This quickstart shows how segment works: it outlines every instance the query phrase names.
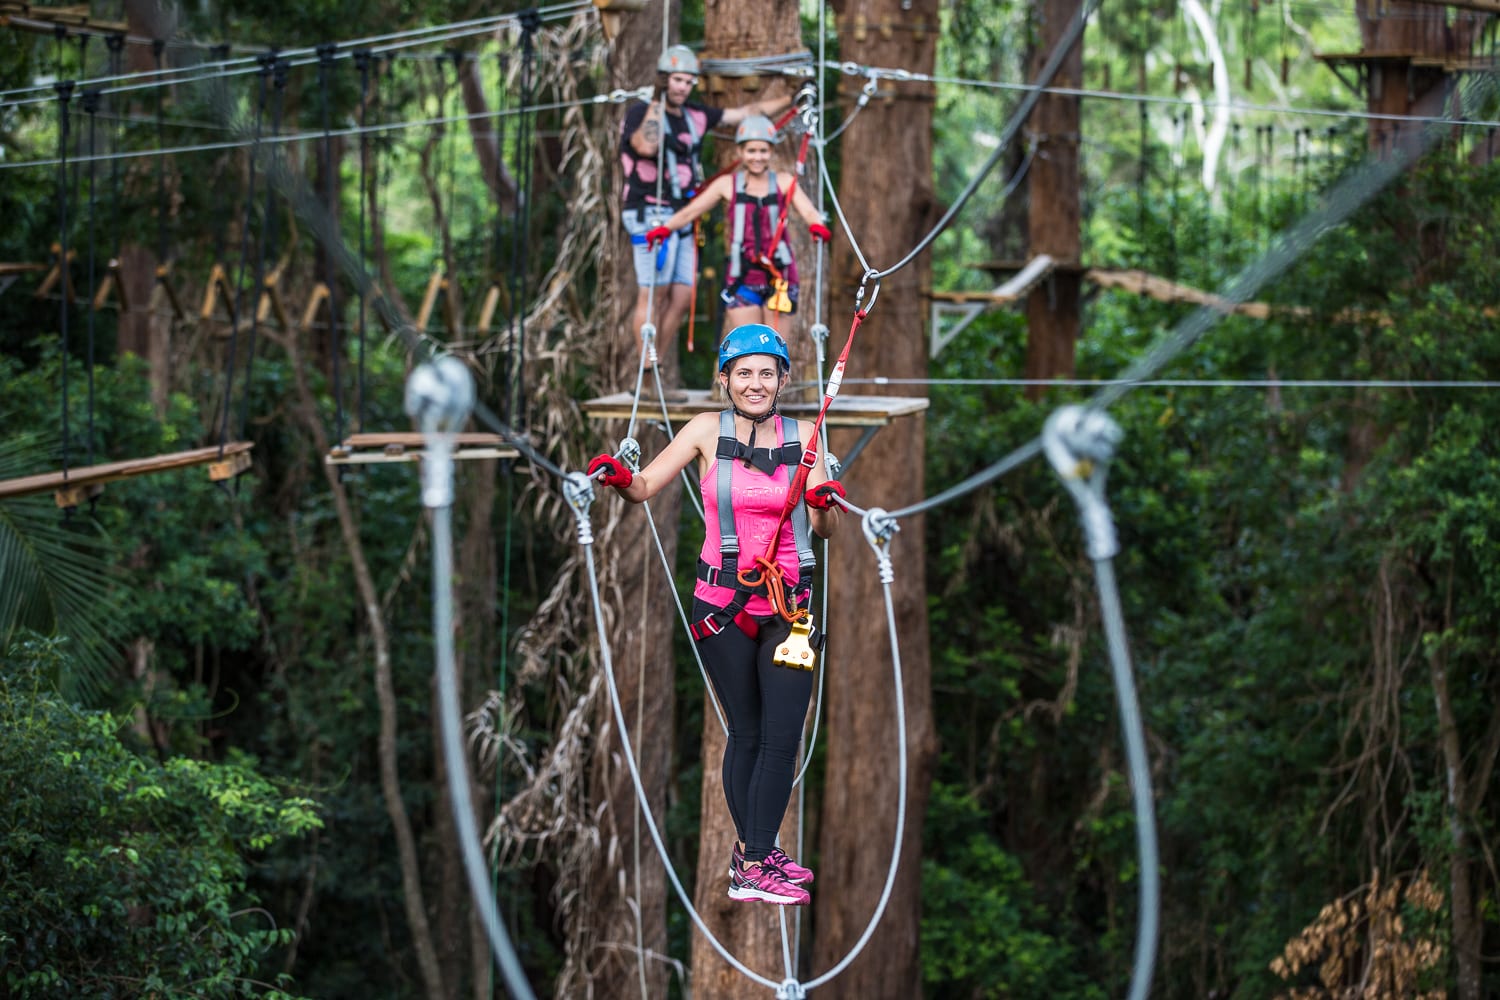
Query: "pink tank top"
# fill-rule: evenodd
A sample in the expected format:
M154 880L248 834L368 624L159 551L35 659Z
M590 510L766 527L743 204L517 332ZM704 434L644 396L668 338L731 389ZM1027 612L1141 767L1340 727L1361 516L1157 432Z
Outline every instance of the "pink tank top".
M731 488L735 528L739 543L739 568L753 567L755 558L765 555L783 509L792 478L793 467L782 465L770 477L755 467L747 468L744 461L734 461ZM700 483L706 526L705 538L701 553L702 560L713 567L722 567L720 545L717 459L711 462ZM798 581L799 567L791 522L789 517L782 525L775 562L781 567L788 591ZM695 585L694 596L715 607L724 608L732 601L736 592L734 588L714 585L700 578ZM774 613L769 598L757 593L746 602L745 609L750 615L768 615ZM765 424L774 424L777 448L784 444L780 417L773 417Z

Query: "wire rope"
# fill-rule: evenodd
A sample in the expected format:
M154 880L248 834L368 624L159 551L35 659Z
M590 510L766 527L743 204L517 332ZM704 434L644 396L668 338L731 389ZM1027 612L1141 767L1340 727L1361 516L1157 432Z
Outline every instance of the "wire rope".
M353 39L337 40L336 44L344 51L366 48L382 54L408 47L415 47L491 33L503 25L517 23L525 11L447 23ZM105 87L105 93L192 82L203 79L254 73L260 59L268 54L276 53L295 67L316 63L317 45L280 50L270 47L247 49L254 54L241 58L210 61L185 66L167 73L165 79L127 88ZM533 9L545 21L568 17L592 5L584 0L571 0L571 2ZM39 84L0 92L0 102L15 106L37 103L37 98L22 99L25 94L40 94L51 86ZM139 81L150 73L132 72L78 81L79 85L91 87ZM121 35L116 32L94 32L122 38L132 44L151 45L156 39ZM198 47L218 49L208 43L194 43L190 46L169 40L170 47Z

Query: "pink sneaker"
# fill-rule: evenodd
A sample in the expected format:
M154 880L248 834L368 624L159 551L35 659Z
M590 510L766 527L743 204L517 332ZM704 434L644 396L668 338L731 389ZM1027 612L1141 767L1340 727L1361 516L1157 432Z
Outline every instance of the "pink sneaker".
M788 881L796 885L811 883L814 879L814 873L809 869L795 862L778 847L774 847L766 859L767 863L779 869ZM745 854L737 841L732 850L732 856L729 874L733 877L735 867L743 863Z
M797 885L805 885L813 882L815 877L813 871L799 864L788 856L777 846L768 855L767 860L770 864L779 869L785 874L787 880Z
M780 905L807 905L810 901L810 894L804 889L787 880L780 870L769 865L747 862L733 866L728 894L730 898L738 900L759 900Z

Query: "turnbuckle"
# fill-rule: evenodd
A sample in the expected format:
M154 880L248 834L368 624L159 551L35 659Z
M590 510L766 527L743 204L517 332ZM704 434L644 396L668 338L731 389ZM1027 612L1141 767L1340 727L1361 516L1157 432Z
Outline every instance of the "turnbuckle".
M1042 438L1044 452L1079 507L1089 555L1095 561L1110 559L1118 552L1119 547L1111 512L1103 492L1108 465L1122 436L1121 428L1106 413L1071 404L1054 412L1045 423Z

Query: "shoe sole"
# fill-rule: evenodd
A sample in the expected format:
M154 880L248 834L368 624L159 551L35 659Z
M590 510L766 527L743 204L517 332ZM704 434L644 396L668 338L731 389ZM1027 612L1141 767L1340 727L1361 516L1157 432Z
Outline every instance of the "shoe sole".
M780 895L763 890L745 887L731 887L728 891L728 897L740 901L762 901L778 905L806 905L810 900L806 898L802 898Z

